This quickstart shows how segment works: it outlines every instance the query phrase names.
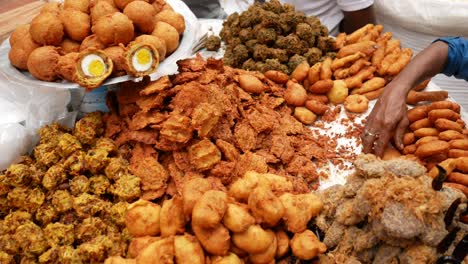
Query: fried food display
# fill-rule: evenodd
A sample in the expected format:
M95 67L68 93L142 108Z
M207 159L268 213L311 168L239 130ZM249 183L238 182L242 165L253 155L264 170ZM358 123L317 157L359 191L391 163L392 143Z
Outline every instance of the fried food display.
M371 155L362 155L354 162L357 173L348 178L346 185L337 185L323 191L319 194L325 206L316 219L315 224L324 233L323 242L328 249L327 253L319 256L320 263L346 263L350 261L358 261L362 263L372 263L384 260L390 262L407 261L408 257L421 260L427 263L435 263L438 257L452 254L453 249L466 234L460 218L453 216L456 211L464 210L466 198L460 191L444 186L440 191L433 189L432 179L425 174L426 169L416 162L401 158L383 161ZM449 235L451 228L461 229L458 235ZM304 242L309 244L318 243L316 239L312 237ZM291 241L293 253L295 242ZM455 239L446 239L451 236ZM304 252L310 254L311 250Z
M28 58L27 63L27 67L30 73L36 78L40 80L48 81L52 81L58 78L56 71L58 64L60 56L58 49L52 46L44 46L36 49L32 51Z
M80 53L79 57L76 64L76 68L74 80L75 81L82 86L88 89L97 88L104 82L106 78L112 74L113 70L113 62L111 58L106 55L103 51L97 50L89 49Z
M263 72L270 70L276 70L288 74L293 72L296 67L304 62L313 65L333 50L333 39L328 37L328 30L322 25L317 17L312 16L308 17L303 12L296 12L294 6L289 4L282 4L277 0L272 0L263 4L255 3L244 12L230 15L224 23L220 36L227 46L224 56L225 63L230 66L247 70L255 70ZM171 21L163 20L170 24Z
M113 76L121 76L126 74L137 77L146 76L156 71L158 64L178 48L181 37L185 30L185 21L183 16L172 9L164 0L152 1L128 1L98 0L67 0L64 4L52 3L45 4L40 13L32 20L31 24L21 25L11 34L10 41L9 60L12 65L21 70L28 70L27 62L31 53L36 49L42 46L49 46L60 48L58 51L61 56L77 52L92 52L98 54L106 53L114 63ZM50 72L57 72L57 76L38 75L36 67L36 72L31 74L37 79L45 81L54 81L61 79L77 83L89 90L98 87L109 76L107 71L103 74L99 74L99 80L89 81L89 76L83 75L81 71L77 74L71 74L73 68L80 69L81 65L71 65L74 54L60 59L61 63L56 65L45 65L44 69L38 69L45 71L46 66ZM56 56L52 56L49 60L55 61ZM109 65L104 59L105 65Z
M131 239L130 230L150 230L149 225L141 225L142 220L148 218L130 217L141 214L145 216L152 215L146 206L136 209L134 205L132 211L126 214L128 204L138 199L141 194L139 179L128 171L128 163L117 170L116 163L110 160L120 160L115 143L111 139L103 138L104 130L103 114L98 111L87 115L78 121L72 130L53 124L43 127L39 131L40 139L31 156L22 158L20 163L13 164L5 171L0 173L0 198L1 202L0 219L0 248L2 263L5 258L15 259L12 263L28 261L27 263L103 263L109 256L114 256L111 263L127 263L120 258L125 256ZM145 201L151 208L157 205ZM130 221L125 221L126 216Z

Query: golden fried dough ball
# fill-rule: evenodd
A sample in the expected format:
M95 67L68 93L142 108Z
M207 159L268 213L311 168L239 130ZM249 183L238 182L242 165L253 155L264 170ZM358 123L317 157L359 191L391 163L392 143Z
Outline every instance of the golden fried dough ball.
M265 252L272 243L275 237L275 233L270 230L265 230L259 225L251 225L246 231L239 233L234 233L232 237L233 243L239 248L251 254L256 254L260 253Z
M211 264L243 264L244 262L235 254L230 252L228 255L224 256L216 256L211 258Z
M64 28L57 14L46 12L38 15L32 20L30 28L30 33L32 37L35 42L41 45L49 45L58 46L62 41L64 34Z
M279 230L275 232L277 242L277 246L276 257L279 258L280 258L287 254L289 250L289 238L285 231L281 230Z
M154 22L154 17L156 13L154 7L150 4L144 1L133 1L126 6L123 12L133 23L136 28L142 33L146 33L151 34L155 27Z
M153 2L151 3L157 12L158 13L162 11L165 6L166 5L167 5L166 1L164 0L153 0L155 1L151 1Z
M125 48L121 46L114 46L104 49L104 51L112 60L114 64L113 72L112 76L121 76L126 74L125 69L125 62L126 64L124 53L125 55Z
M118 12L101 17L93 26L92 30L103 44L110 46L113 45L117 45L121 43L125 45L132 41L134 37L134 29L132 21L125 15L119 12Z
M27 67L30 73L36 78L40 80L49 81L53 81L58 77L55 71L57 67L60 56L56 47L50 46L44 46L36 49L31 53L28 59L27 63Z
M64 9L73 9L89 14L89 12L90 0L64 0L64 5L63 3Z
M320 212L323 204L319 197L311 193L306 194L302 194L294 195L296 194L285 193L279 197L285 209L284 219L288 230L294 233L303 232L307 228L307 224L311 219L313 217L317 216Z
M176 196L171 199L164 201L161 210L160 220L161 232L161 236L166 237L171 236L177 234L183 234L185 229L185 225L186 223L185 218L183 214L183 206L181 197Z
M192 222L192 229L198 239L205 250L209 253L213 255L218 255L222 256L226 255L230 247L230 237L229 230L220 224L213 228L204 228Z
M129 205L128 210L125 216L125 220L126 226L128 230L131 235L136 237L147 236L152 236L160 234L160 217L161 207L157 204L155 204L141 199Z
M140 264L174 263L173 259L175 254L174 249L174 237L172 236L154 242L149 245L144 249L141 252L136 258L136 262Z
M165 42L161 39L153 35L141 35L137 37L136 37L134 41L138 43L143 43L152 45L158 50L159 58L160 62L164 60L165 59L166 51L166 47Z
M196 237L195 237L186 233L183 235L174 237L174 243L176 263L181 264L205 264L205 258L203 250L201 246Z
M193 209L196 203L203 195L207 191L212 189L211 184L208 179L200 177L194 177L185 181L182 188L183 209L186 219L188 220L191 218Z
M50 12L51 13L58 14L62 8L61 4L56 2L51 2L43 5L40 11L40 13Z
M70 39L81 42L90 34L90 28L91 28L89 15L83 12L74 9L68 8L70 9L65 9L60 12L59 17L64 27L65 32Z
M67 54L73 52L79 52L80 50L80 43L74 41L67 38L65 39L64 39L60 45L60 49L61 48L60 52L62 55Z
M68 53L65 55L60 57L58 61L56 72L59 77L68 81L73 82L75 74L76 68L76 64L79 58L79 53L77 52L70 52L72 53Z
M321 253L324 253L327 249L326 245L319 241L317 237L311 230L307 230L301 233L296 233L292 239L290 244L292 249L293 254L300 259L305 260L309 260L317 256Z
M29 57L32 52L40 46L36 43L34 41L28 31L23 37L15 41L15 45L10 49L9 54L9 59L11 64L16 67L23 70L27 70L27 62Z
M171 10L162 10L162 11L155 15L155 21L160 21L165 22L169 24L175 28L179 34L183 33L185 29L185 21L183 16L182 15Z
M248 199L248 205L251 210L253 215L258 222L264 223L269 226L275 226L283 216L285 212L285 209L279 198L268 188L264 186L259 186L253 190Z
M248 229L251 225L255 224L255 218L250 214L246 205L238 203L230 203L227 205L227 209L223 219L223 223L230 231L240 233L238 232L243 232Z
M143 236L145 237L141 237L133 238L128 247L128 256L132 258L136 258L142 250L152 243L161 239L163 238L159 237Z
M94 34L90 35L83 40L80 46L80 51L82 51L86 50L90 48L95 48L93 49L101 50L106 48L106 45L101 42L98 37Z
M210 190L205 192L201 198L197 201L193 209L192 216L192 222L204 228L212 228L221 222L226 211L227 207L227 202L228 198L226 192L214 190Z
M15 30L14 30L10 36L9 40L10 46L14 46L18 41L26 35L29 34L30 24L26 24L18 26Z
M252 264L259 264L270 263L274 261L277 249L277 241L276 236L274 236L273 241L265 251L260 253L252 254L249 257L250 260Z
M114 0L90 0L90 9L91 9L97 4L100 2L106 2L110 4L114 7L116 7L115 2L114 4Z
M179 35L176 29L167 23L161 21L157 21L155 25L155 29L151 34L165 41L167 54L174 52L177 48L179 44Z
M90 12L91 22L93 25L102 17L109 14L114 14L112 13L118 12L118 9L112 4L107 1L106 1L100 0L102 1L98 1L95 5L91 7Z
M138 1L136 0L114 0L114 2L117 8L121 9L119 10L124 10L126 6L130 3L134 1ZM149 2L149 0L137 0L140 1Z

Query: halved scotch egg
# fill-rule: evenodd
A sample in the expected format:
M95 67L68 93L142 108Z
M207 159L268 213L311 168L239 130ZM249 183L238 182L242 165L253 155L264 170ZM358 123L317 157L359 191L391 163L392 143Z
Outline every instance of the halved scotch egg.
M113 71L113 63L111 59L101 50L97 50L89 49L81 53L76 66L76 74L75 81L79 84L87 89L91 89L99 87Z
M133 42L128 45L125 55L126 63L126 70L128 74L134 76L138 77L142 77L150 74L156 71L158 67L159 63L159 55L157 49L153 45L144 43L139 43Z

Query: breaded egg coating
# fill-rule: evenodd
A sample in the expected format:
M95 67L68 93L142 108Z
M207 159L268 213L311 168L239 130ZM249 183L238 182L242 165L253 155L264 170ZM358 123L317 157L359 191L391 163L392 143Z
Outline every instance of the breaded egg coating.
M60 45L61 50L60 51L61 54L64 55L73 52L79 52L80 46L81 44L77 42L67 38L65 39L64 39Z
M24 35L14 41L14 44L10 50L8 55L11 64L16 67L22 70L28 70L27 63L28 59L31 53L36 49L40 47L32 38L29 32L26 32Z
M64 5L64 9L73 9L89 14L89 12L90 0L64 0L63 7Z
M98 37L94 34L87 36L81 43L79 51L83 51L89 49L89 48L93 48L99 50L105 49L106 47L106 45L101 42Z
M126 74L125 69L125 55L124 57L125 52L125 48L121 46L113 46L105 49L104 50L105 53L112 59L114 66L112 75L115 76L121 76Z
M166 55L166 45L164 41L165 40L160 39L160 38L153 35L141 35L136 38L135 38L134 42L140 43L144 43L152 45L158 50L159 58L160 62L164 60Z
M118 10L115 6L110 3L106 1L101 0L96 3L92 6L90 10L91 22L93 24L97 22L100 17L110 14L112 14L119 11Z
M56 70L60 56L58 52L58 48L51 46L44 46L36 49L31 53L27 61L27 67L30 73L36 78L40 80L47 81L53 81L57 79L57 75Z
M60 20L61 20L64 27L65 32L70 39L81 42L90 34L90 30L91 26L90 19L89 15L83 12L73 9L69 8L61 11L59 15Z
M57 14L48 12L44 12L39 14L32 20L30 28L30 33L32 37L35 42L41 45L49 45L58 46L62 41L64 34L64 28Z
M151 34L154 29L154 16L156 15L156 11L152 5L144 1L133 1L126 6L123 12L133 23L136 28L142 33Z
M101 42L108 46L117 45L121 43L126 45L133 40L134 36L134 29L132 21L125 15L119 12L117 12L112 14L101 17L93 26L92 29Z
M180 14L170 10L162 10L162 11L158 13L155 17L155 21L160 21L165 22L169 24L175 28L178 32L180 34L184 33L185 27L185 22L184 17Z
M161 21L159 21L155 23L155 28L151 35L153 35L165 41L166 47L166 51L167 51L166 55L170 54L176 50L179 44L179 34L175 28L169 24Z

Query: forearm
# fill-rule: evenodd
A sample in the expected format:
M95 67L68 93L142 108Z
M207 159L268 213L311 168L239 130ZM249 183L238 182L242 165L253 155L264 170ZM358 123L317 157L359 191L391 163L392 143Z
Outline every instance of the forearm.
M375 24L375 16L374 12L373 5L370 6L364 9L349 12L343 11L344 15L344 17L340 24L340 31L349 34L362 27L366 25L367 24Z
M416 56L411 61L390 84L401 93L405 95L414 87L423 81L443 71L447 62L448 54L448 46L445 42L437 41L421 52Z

